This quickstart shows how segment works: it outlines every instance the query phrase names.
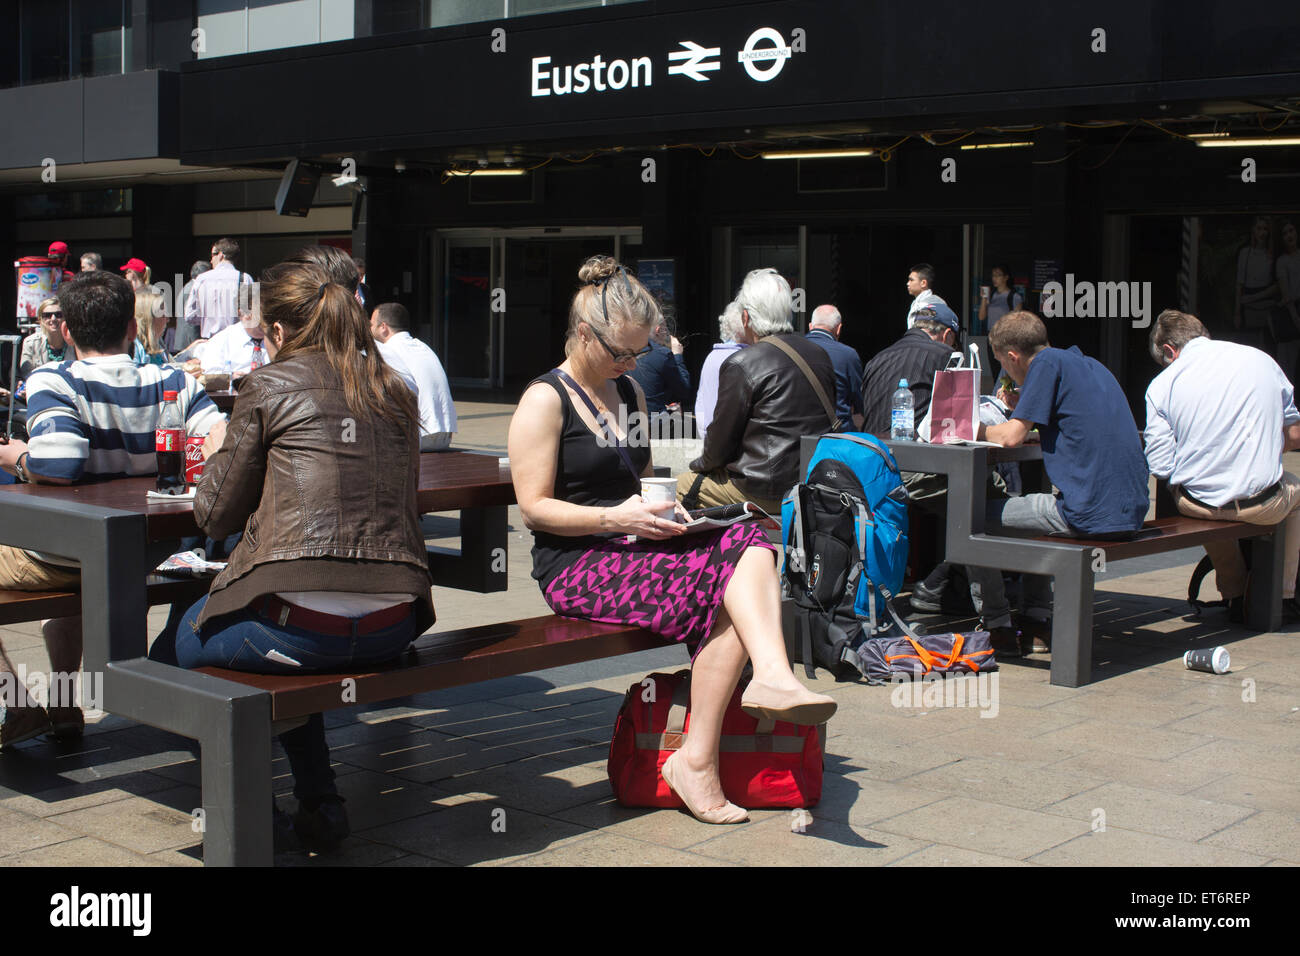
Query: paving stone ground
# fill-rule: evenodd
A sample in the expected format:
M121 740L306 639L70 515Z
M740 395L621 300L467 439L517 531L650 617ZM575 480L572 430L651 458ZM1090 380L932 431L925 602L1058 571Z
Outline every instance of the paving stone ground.
M1032 865L1300 865L1300 635L1294 622L1275 634L1255 634L1228 625L1220 613L1190 618L1182 598L1198 553L1114 564L1098 581L1093 684L1077 690L1050 686L1047 656L1005 662L997 676L996 707L919 707L895 699L890 688L835 683L822 674L810 684L840 701L828 738L824 796L804 833L791 832L789 811L753 811L749 824L709 827L677 811L626 810L614 804L604 769L613 718L626 688L653 670L686 666L686 651L672 647L332 713L327 717L332 753L355 833L335 855L279 854L277 865L836 865L859 866ZM79 745L34 741L0 755L0 865L201 865L201 851L191 812L200 805L198 762L189 740L108 715L91 719ZM435 588L439 629L549 613L529 573L530 536L511 509L510 591L491 597ZM509 406L459 402L461 446L503 454ZM10 655L33 671L49 666L36 624L0 629ZM1232 672L1218 675L1187 671L1183 651L1222 644L1231 650ZM277 745L274 784L283 806L293 809L287 765ZM425 520L430 538L455 537L455 521L435 516ZM166 614L155 608L149 627L156 634Z

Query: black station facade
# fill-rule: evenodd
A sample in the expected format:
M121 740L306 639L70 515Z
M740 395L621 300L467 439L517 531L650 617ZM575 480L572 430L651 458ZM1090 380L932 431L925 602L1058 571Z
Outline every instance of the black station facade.
M208 58L188 53L203 4L132 1L131 68L116 74L0 89L0 108L22 118L23 134L0 151L0 196L11 226L0 242L15 257L42 253L49 240L149 260L156 280L186 270L218 235L235 235L249 252L244 267L256 272L304 241L331 241L365 257L374 296L407 303L457 386L509 395L558 360L578 263L597 251L619 255L672 307L694 372L717 336L716 318L748 269L774 265L791 281L802 316L828 301L845 316L843 339L868 357L904 331L909 266L934 263L937 290L977 337L980 289L1000 264L1037 310L1043 289L1060 285L1049 327L1054 345L1078 345L1112 367L1137 407L1154 367L1145 355L1146 324L1166 306L1197 310L1213 330L1281 343L1275 328L1233 328L1233 302L1259 216L1270 235L1253 243L1270 264L1288 252L1284 232L1300 211L1300 96L1300 15L1212 0L1100 0L1081 7L1026 2L901 4L882 0L651 0L436 27L437 0L404 20L398 3L350 2L352 38ZM306 183L294 217L273 209L283 170L294 160ZM41 182L42 160L63 154L81 177Z

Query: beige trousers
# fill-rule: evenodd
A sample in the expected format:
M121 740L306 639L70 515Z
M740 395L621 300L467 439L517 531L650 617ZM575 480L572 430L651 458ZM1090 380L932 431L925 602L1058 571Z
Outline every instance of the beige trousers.
M80 574L78 569L61 568L38 561L21 549L0 544L0 588L28 591L60 590L76 590L80 584Z
M723 471L714 474L703 476L697 494L699 505L690 507L714 507L751 501L769 514L779 518L781 503L779 499L768 499L747 495L736 486ZM677 496L679 500L685 502L686 497L701 477L698 473L687 471L677 477Z
M1300 479L1288 472L1283 475L1277 493L1262 503L1243 509L1233 503L1217 508L1211 508L1192 500L1179 487L1171 488L1178 511L1190 517L1241 522L1262 525L1271 525L1285 522L1284 535L1283 599L1294 598L1297 572L1300 559ZM1233 540L1204 545L1215 567L1217 585L1222 596L1227 601L1245 594L1247 572L1238 542Z

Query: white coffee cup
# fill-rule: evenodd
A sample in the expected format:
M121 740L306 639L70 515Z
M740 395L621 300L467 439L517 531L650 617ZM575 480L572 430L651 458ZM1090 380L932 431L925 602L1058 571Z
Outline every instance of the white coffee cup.
M651 509L666 516L671 514L675 505L677 481L673 478L656 478L641 478L641 495Z

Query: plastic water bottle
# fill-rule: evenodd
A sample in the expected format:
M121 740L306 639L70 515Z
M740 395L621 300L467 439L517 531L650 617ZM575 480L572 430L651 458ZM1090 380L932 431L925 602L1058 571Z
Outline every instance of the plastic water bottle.
M915 428L914 405L914 398L908 386L906 378L899 380L899 387L893 394L891 402L891 423L890 436L892 440L913 440Z

